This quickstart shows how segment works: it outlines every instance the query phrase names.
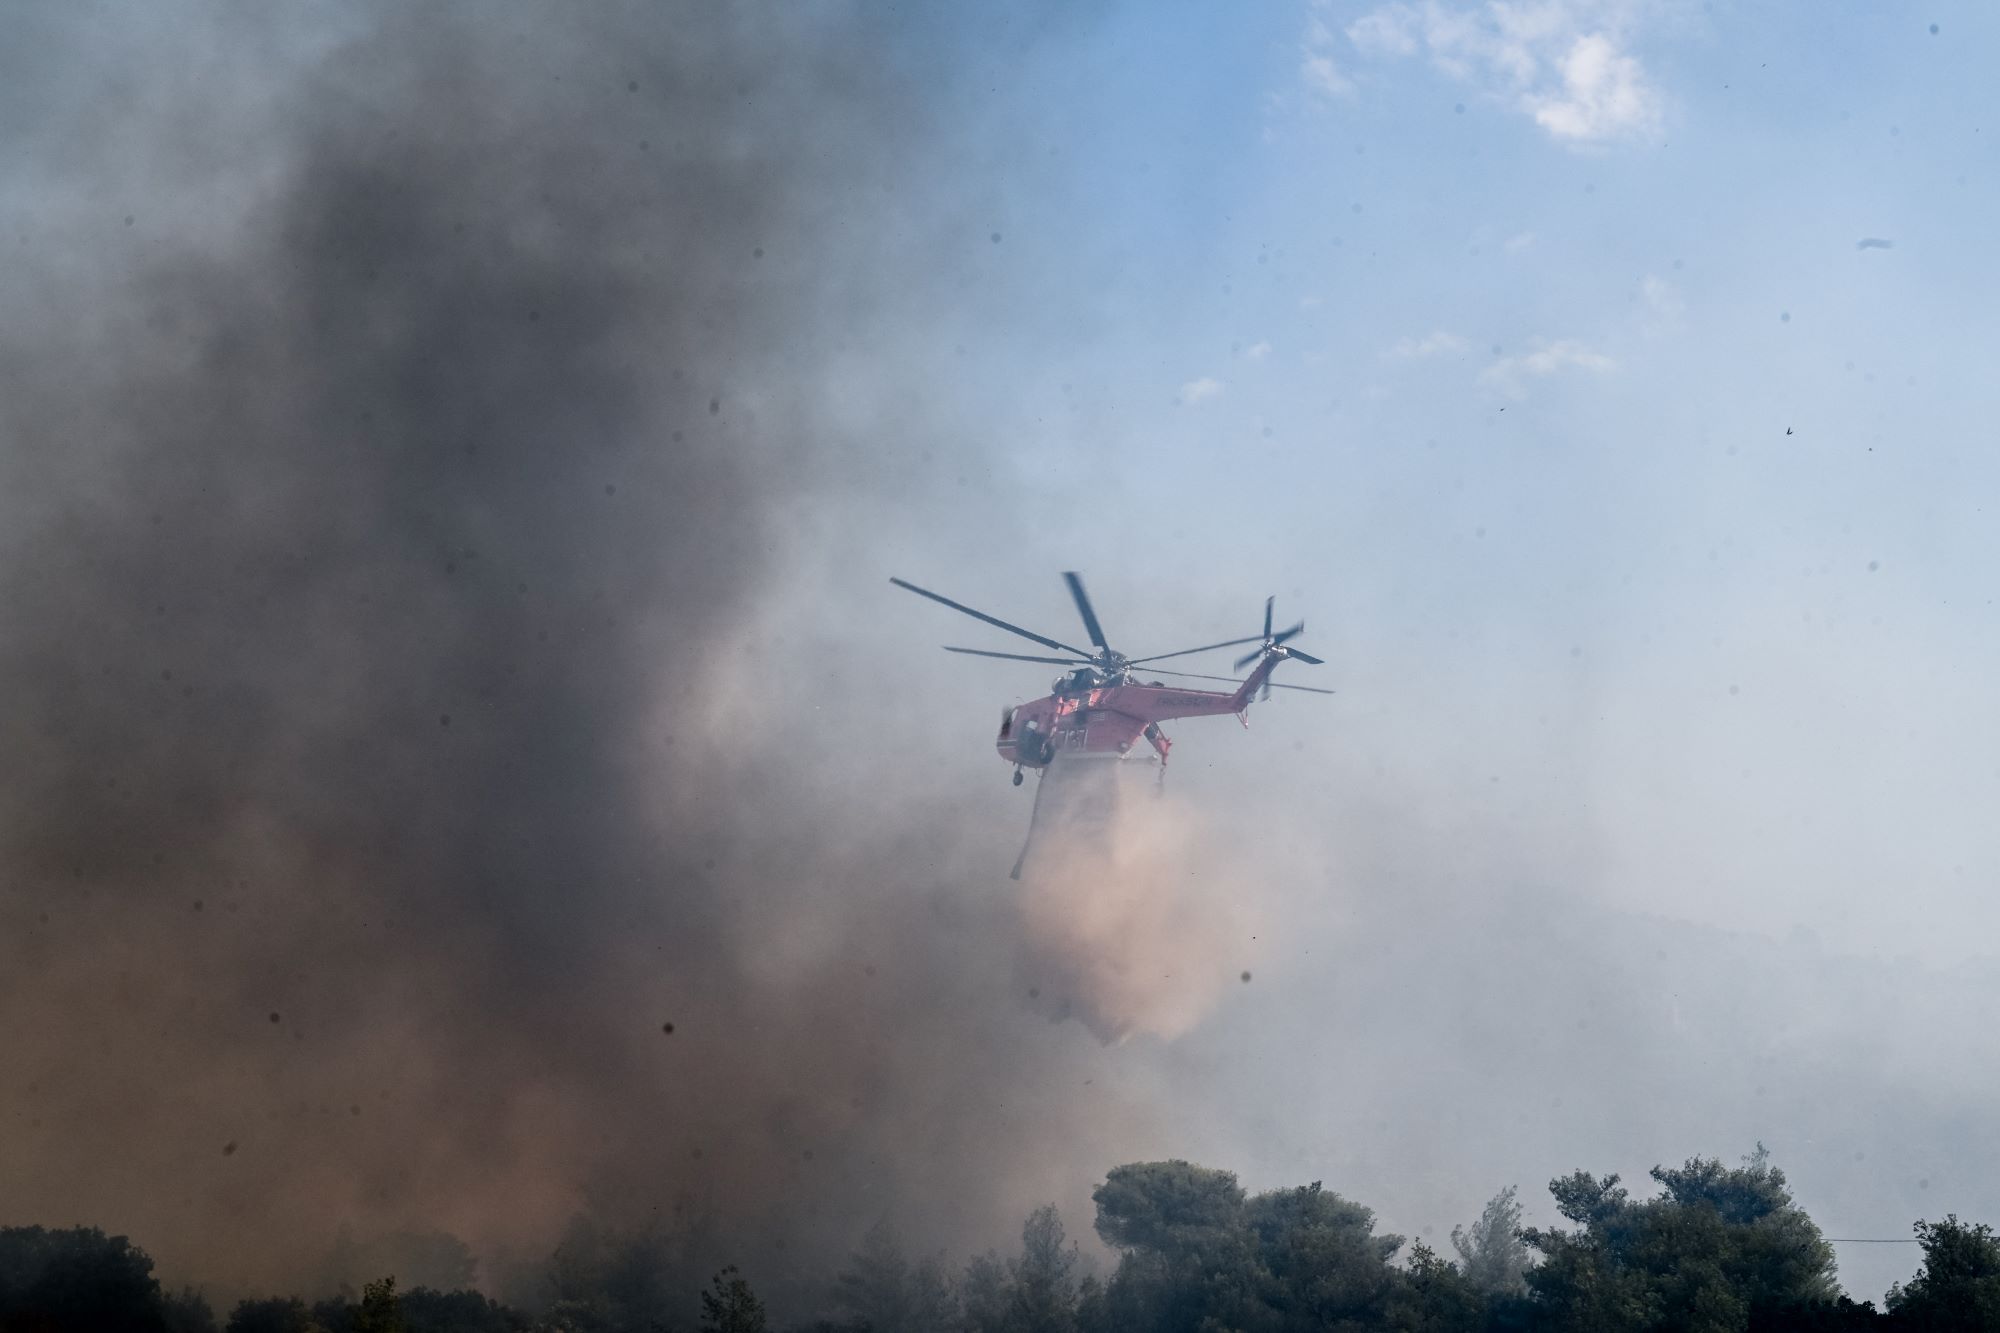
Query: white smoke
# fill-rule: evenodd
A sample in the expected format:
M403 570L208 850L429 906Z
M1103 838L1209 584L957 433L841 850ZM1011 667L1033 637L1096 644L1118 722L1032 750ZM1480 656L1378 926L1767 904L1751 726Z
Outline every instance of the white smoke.
M1041 994L1057 1015L1073 1017L1107 1043L1142 1034L1169 1040L1187 1033L1209 1013L1228 986L1241 979L1234 944L1256 930L1253 885L1230 872L1200 806L1153 785L1154 764L1085 761L1053 768L1043 776L1031 845L1023 863L1021 902Z

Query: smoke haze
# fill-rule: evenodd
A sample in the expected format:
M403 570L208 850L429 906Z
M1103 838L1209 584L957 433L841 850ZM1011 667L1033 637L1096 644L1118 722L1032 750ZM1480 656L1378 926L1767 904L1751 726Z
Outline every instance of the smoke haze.
M1212 9L692 4L319 6L310 17L230 2L158 5L9 6L0 67L0 890L0 1223L101 1224L154 1251L166 1276L261 1292L322 1282L334 1237L451 1230L486 1260L543 1258L572 1222L703 1237L690 1272L733 1261L788 1308L877 1220L960 1253L1004 1242L1048 1200L1084 1235L1092 1185L1115 1163L1177 1156L1240 1170L1253 1189L1319 1179L1433 1245L1509 1182L1541 1224L1543 1180L1769 1146L1829 1235L1897 1235L1915 1215L2000 1216L1990 1125L1995 766L1984 575L1995 563L1983 439L1985 211L1964 206L1974 111L1924 114L1934 88L1989 89L1978 42L1869 29L1870 65L1749 110L1739 44L1621 25L1673 116L1665 147L1557 144L1480 70L1369 51L1295 5ZM1246 633L1272 591L1338 697L1279 696L1252 719L1179 723L1167 794L1060 874L1008 882L1029 809L990 750L995 706L1043 692L1042 668L945 658L938 643L1020 646L886 585L891 573L1066 638L1062 568L1082 569L1116 646L1151 653ZM1869 1297L1910 1267L1891 1245L1841 1255L1851 1291ZM1300 29L1342 80L1352 100L1300 94ZM1805 143L1779 155L1741 117Z
M921 392L897 393L898 423L842 394L843 363L923 305L924 282L889 281L889 265L921 264L947 223L884 212L936 145L909 41L840 6L783 16L732 7L598 7L566 16L385 4L295 31L237 5L195 10L167 49L239 60L208 87L156 71L140 34L92 39L88 15L40 31L47 98L82 77L119 102L117 134L84 106L26 146L49 197L17 234L35 280L4 344L4 796L8 1140L0 1166L9 1215L96 1220L146 1236L168 1269L244 1286L302 1280L337 1228L446 1227L485 1247L546 1248L579 1210L628 1226L692 1211L788 1260L829 1257L919 1178L937 1235L978 1233L1001 1167L1070 1134L1071 1109L1045 1098L1047 1053L1012 1029L1014 916L953 829L972 818L892 773L844 807L821 764L853 758L885 697L802 655L826 622L777 617L799 506L894 495L920 444ZM1036 1125L992 1110L1009 1100L1046 1114Z
M1020 887L1022 917L1029 943L1033 999L1048 996L1053 1014L1077 1020L1106 1042L1141 1034L1170 1040L1185 1035L1210 1013L1221 993L1238 978L1231 958L1260 931L1258 861L1226 862L1224 842L1201 806L1153 785L1159 770L1152 764L1083 763L1080 771L1053 768L1039 777L1038 809ZM1064 813L1095 805L1105 808L1093 818L1064 818Z

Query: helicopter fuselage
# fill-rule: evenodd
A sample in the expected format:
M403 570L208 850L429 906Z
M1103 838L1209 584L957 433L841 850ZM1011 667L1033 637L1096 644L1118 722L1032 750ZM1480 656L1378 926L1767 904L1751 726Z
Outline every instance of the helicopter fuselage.
M1164 764L1172 744L1156 724L1177 718L1244 713L1276 664L1277 657L1267 657L1233 693L1133 682L1127 674L1073 672L1059 680L1055 692L1005 711L995 743L1000 758L1009 765L1042 770L1063 755L1123 758L1145 739Z
M1046 770L1063 756L1123 759L1144 738L1165 766L1171 746L1158 724L1169 719L1234 713L1247 724L1247 707L1260 690L1313 687L1272 685L1269 678L1278 661L1295 660L1318 666L1321 660L1286 643L1305 629L1303 621L1289 629L1274 630L1273 598L1265 600L1262 633L1133 659L1111 648L1078 574L1069 570L1064 577L1092 650L1023 628L892 575L890 583L1065 657L945 645L946 652L1066 667L1047 696L1003 710L995 746L1002 761L1014 767L1013 784L1022 785L1024 769ZM1134 670L1149 663L1253 643L1259 645L1234 663L1236 671L1256 661L1256 668L1243 680L1151 667L1145 669L1169 676L1226 680L1235 687L1231 692L1134 681Z

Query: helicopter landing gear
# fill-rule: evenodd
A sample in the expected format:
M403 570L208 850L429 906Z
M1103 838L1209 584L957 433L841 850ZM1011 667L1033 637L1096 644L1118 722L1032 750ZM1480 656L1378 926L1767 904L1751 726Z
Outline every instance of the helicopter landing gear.
M1012 777L1012 785L1017 787L1023 784L1024 778L1023 772L1018 766Z

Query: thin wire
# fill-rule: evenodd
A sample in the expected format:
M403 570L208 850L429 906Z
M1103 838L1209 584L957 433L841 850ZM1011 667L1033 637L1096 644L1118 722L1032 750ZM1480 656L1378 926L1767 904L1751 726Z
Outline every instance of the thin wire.
M1916 1244L1921 1243L1914 1238L1822 1238L1831 1243L1864 1243L1887 1244Z

